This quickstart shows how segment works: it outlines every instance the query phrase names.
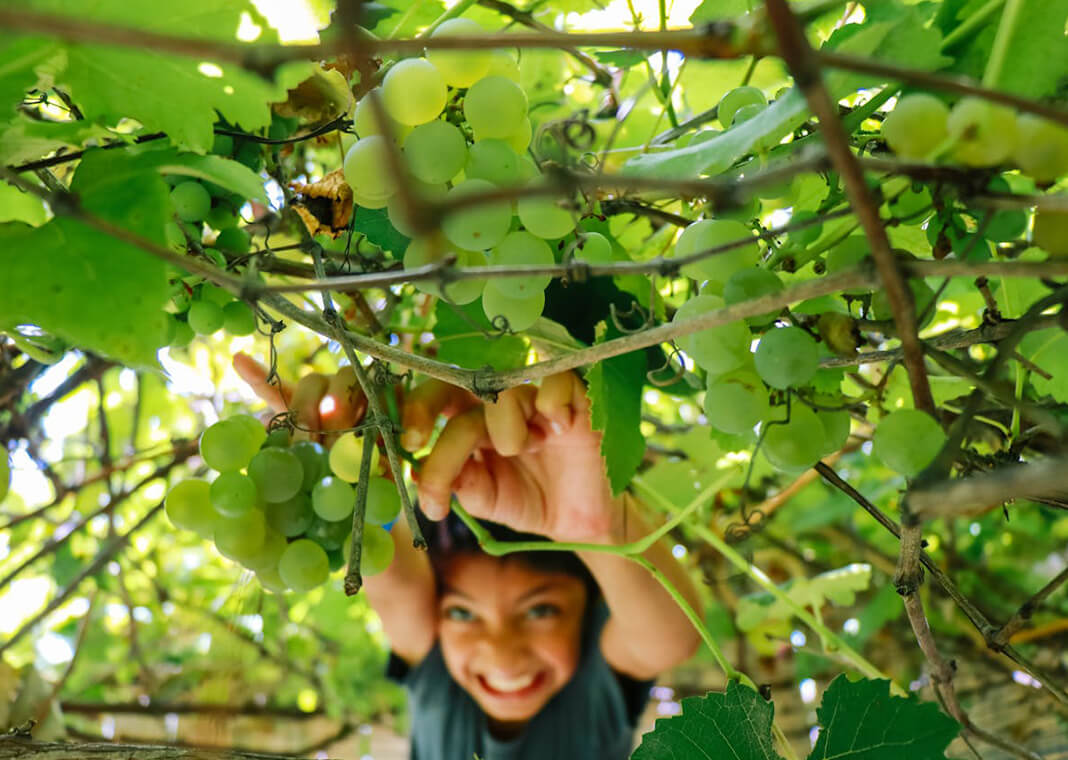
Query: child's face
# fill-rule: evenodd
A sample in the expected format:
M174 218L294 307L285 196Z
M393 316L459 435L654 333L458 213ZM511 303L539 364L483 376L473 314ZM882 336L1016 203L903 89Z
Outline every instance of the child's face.
M584 583L571 575L534 570L518 560L507 561L486 555L459 555L452 559L443 575L439 603L439 639L445 663L454 680L471 695L499 730L517 729L531 719L570 680L578 664L587 592Z

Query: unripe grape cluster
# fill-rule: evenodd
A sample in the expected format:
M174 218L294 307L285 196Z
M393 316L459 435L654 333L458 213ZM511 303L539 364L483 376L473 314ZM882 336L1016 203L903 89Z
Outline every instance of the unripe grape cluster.
M289 431L281 427L268 434L260 422L249 415L236 415L209 426L200 437L200 454L205 464L219 473L213 480L187 479L174 486L166 496L165 511L173 524L213 542L220 553L254 572L263 586L275 592L312 590L326 581L330 573L346 563L363 446L375 443L346 432L326 451L318 442L292 440ZM394 544L385 526L396 518L401 505L397 488L390 480L374 474L369 477L360 569L363 576L382 572L392 560ZM376 447L372 457L372 474L378 471Z
M343 171L358 206L386 209L394 228L412 239L403 258L406 270L454 257L459 267L527 265L551 266L557 262L552 245L574 231L577 217L548 196L523 197L515 203L503 200L465 206L447 214L438 232L421 235L398 189L402 180L414 195L428 201L454 200L538 181L540 169L526 153L532 134L526 95L519 83L519 66L510 53L497 50L430 50L425 57L400 60L388 70L380 87L357 103L352 120L358 137L345 154ZM429 279L415 283L418 289L460 305L480 299L487 318L500 324L501 316L513 332L530 328L542 313L549 277L460 280L443 285ZM612 260L611 244L601 235L582 237L572 249L574 256L592 263ZM468 19L452 19L440 25L431 36L484 34L482 26ZM396 176L389 151L398 150L405 177ZM384 125L379 117L384 114L390 123Z
M907 159L927 160L944 156L971 167L990 167L1011 163L1038 182L1052 182L1068 173L1068 128L1031 113L1017 113L1010 107L973 96L962 97L951 108L933 94L917 93L902 97L884 119L882 126L883 137L894 152Z
M187 347L196 335L210 335L221 329L233 336L244 336L254 334L257 324L255 313L246 302L236 299L226 290L207 283L191 286L179 279L173 286L171 302L172 314L168 324L167 344L175 348Z

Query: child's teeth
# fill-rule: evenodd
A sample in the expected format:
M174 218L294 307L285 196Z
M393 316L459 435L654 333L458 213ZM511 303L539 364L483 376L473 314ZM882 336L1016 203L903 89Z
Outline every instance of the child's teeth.
M505 692L514 691L518 691L530 685L534 680L534 675L529 675L518 678L512 679L486 676L486 681L490 687L497 691Z

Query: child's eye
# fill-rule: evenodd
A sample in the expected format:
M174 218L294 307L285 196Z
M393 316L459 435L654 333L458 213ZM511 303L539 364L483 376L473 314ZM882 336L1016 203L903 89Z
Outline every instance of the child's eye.
M533 619L539 619L558 615L560 611L556 605L545 603L541 603L533 606L527 610L527 617Z
M461 622L469 622L475 619L474 614L468 609L458 606L453 605L448 607L444 610L444 617L449 620Z

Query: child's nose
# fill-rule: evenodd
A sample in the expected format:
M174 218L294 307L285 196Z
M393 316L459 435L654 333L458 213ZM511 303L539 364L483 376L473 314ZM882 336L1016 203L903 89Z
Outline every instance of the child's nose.
M483 661L486 666L503 675L521 675L528 664L529 656L529 650L523 638L508 630L497 632L490 632L484 640L483 653Z

